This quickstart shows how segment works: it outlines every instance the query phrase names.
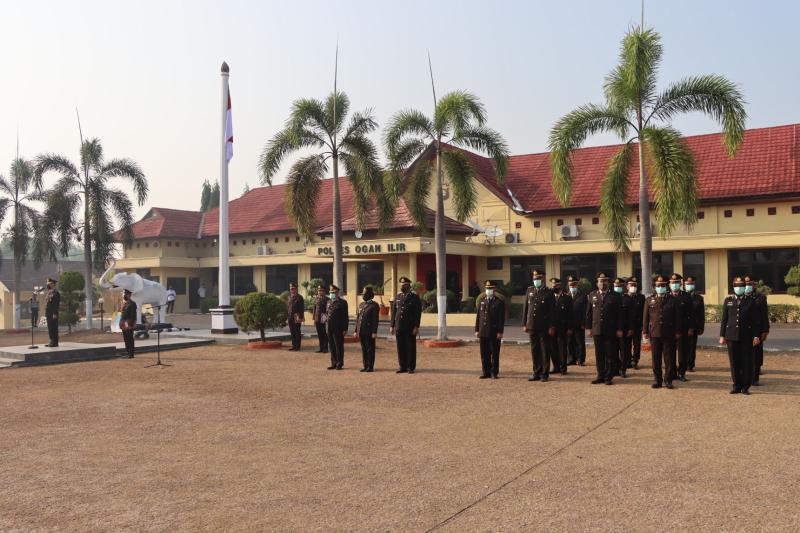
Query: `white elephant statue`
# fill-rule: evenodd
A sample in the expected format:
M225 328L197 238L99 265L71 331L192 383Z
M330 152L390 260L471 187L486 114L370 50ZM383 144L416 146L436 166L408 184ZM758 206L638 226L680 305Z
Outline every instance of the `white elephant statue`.
M160 307L154 307L154 323L164 323L167 300L167 289L160 283L142 278L139 274L134 273L130 274L126 272L116 273L111 279L107 280L108 274L117 265L112 258L111 264L101 277L98 284L104 289L118 291L127 290L131 292L131 300L137 304L137 311L136 324L142 324L141 317L142 305L147 304Z

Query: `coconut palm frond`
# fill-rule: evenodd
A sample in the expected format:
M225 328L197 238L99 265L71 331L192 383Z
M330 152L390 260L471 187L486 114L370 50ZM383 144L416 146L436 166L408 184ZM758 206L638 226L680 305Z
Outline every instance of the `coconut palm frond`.
M484 126L486 119L485 107L475 95L465 91L454 91L443 96L437 103L433 119L434 129L444 135L452 134L456 137L460 136L460 131L470 126Z
M42 154L35 159L36 173L37 179L41 180L42 176L46 173L53 172L62 176L62 178L77 182L80 182L80 174L74 164L64 157L56 154Z
M113 159L102 166L96 177L96 179L120 178L125 178L131 182L137 201L138 205L143 205L147 198L148 192L148 184L145 176L139 165L135 162L129 159Z
M414 142L414 146L426 145L437 138L432 123L422 112L414 110L402 110L394 115L390 120L385 130L384 137L384 142L392 168L399 169L411 162L407 160L401 165L397 164L400 156L409 154L400 148L407 145L404 141Z
M494 160L497 182L503 184L508 161L509 153L508 147L503 137L496 131L484 126L471 126L462 129L457 137L453 137L453 143L459 145L468 147L486 154Z
M100 140L96 138L84 140L81 150L81 168L85 173L87 168L93 170L96 174L100 174L104 163L103 158L103 149Z
M347 128L341 138L343 142L351 136L356 136L363 137L371 133L377 129L378 125L373 115L372 109L367 109L361 112L357 112L353 114Z
M663 52L660 35L653 29L636 28L624 37L620 53L620 79L627 89L627 93L636 95L636 100L641 103L652 103L655 98L657 76Z
M326 159L323 155L318 154L304 157L295 162L287 176L286 183L285 207L286 211L302 235L309 239L313 238L315 226L317 200L322 182L328 170Z
M408 176L404 196L411 215L417 227L421 231L428 231L426 216L426 209L431 187L433 175L433 169L430 161L421 161L414 169L412 173Z
M645 140L645 151L650 169L655 201L656 223L661 235L669 236L679 222L690 225L697 220L697 201L696 182L694 170L694 160L691 152L679 132L673 128L661 128L649 127L643 133Z
M606 232L613 242L617 251L626 252L630 249L628 245L630 238L628 208L626 204L626 195L628 187L628 178L633 150L630 142L624 145L621 150L614 155L609 162L601 187L600 202L600 212L605 222Z
M349 99L345 93L338 91L335 95L332 93L328 96L325 102L325 114L327 118L327 125L326 129L332 133L334 131L341 132L343 126L346 118L349 112L350 103ZM334 114L334 104L335 106L335 115L336 123L333 122Z
M464 153L459 151L447 151L442 153L442 163L451 187L452 202L455 210L455 215L456 219L463 222L475 212L477 201L477 193L474 182L474 170L470 161Z

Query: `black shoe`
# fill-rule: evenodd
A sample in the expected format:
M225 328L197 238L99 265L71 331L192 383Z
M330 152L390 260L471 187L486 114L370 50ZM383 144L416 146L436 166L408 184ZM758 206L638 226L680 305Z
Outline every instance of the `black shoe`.
M336 366L330 366L326 368L328 369L326 370L335 370L336 368Z
M627 377L626 372L627 371L623 371L618 375L622 378L626 378Z
M415 372L415 370L411 369L410 369L406 372L409 374L414 374Z
M343 368L343 366L339 365L336 368L336 370L342 370Z
M540 376L533 374L535 375L531 375L528 379L528 381L538 381L542 378Z
M549 377L547 376L542 376L540 381L544 383L549 381Z
M609 379L605 381L605 384L611 386L609 385L613 385L613 380L611 379Z
M480 378L478 379L487 379L491 377L488 375L482 375L478 377Z
M498 374L493 374L492 377L494 379L499 379L499 378Z
M633 363L630 362L628 363L626 368L633 368L634 364L633 366Z
M566 367L564 367L560 370L560 374L562 375L566 375L568 372Z
M671 390L674 389L672 382L667 382L666 384L666 388Z
M662 384L660 383L653 383L650 388L657 389L662 387Z
M741 392L740 389L734 386L733 386L729 392L729 394L737 394Z
M695 367L692 367L688 368L688 371L691 372L695 372Z
M682 382L686 382L687 380L685 376L686 375L680 375L678 379Z
M409 372L405 369L398 369L396 372L397 374Z
M577 365L577 361L573 360L569 361L568 361L567 365L570 366L572 366Z
M580 366L585 366L585 362L581 361L577 364Z
M363 368L359 371L361 372L365 372L369 369L366 368Z
M373 368L370 368L366 369L366 372L372 372L374 371Z
M597 379L591 381L591 384L601 384L605 382L605 380L601 378L597 378Z
M296 351L296 349L294 348L290 348L286 351Z
M638 370L639 366L638 367L638 362L636 362L635 364L634 362L633 368Z
M747 395L751 394L749 392L749 389L742 389L741 394Z
M750 385L755 386L760 386L760 383L757 381L755 381Z

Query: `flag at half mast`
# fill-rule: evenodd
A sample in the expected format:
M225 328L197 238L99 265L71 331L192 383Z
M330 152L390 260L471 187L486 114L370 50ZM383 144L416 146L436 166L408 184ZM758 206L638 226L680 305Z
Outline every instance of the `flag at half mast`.
M226 123L225 128L226 150L226 160L229 161L233 158L233 142L232 119L231 101L230 92L228 94L227 104Z

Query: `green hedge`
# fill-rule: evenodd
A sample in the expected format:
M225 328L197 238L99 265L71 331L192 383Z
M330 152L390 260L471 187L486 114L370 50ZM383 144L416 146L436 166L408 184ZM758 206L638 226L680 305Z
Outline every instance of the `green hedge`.
M800 306L787 304L769 304L768 308L770 323L800 323ZM722 305L706 304L705 308L706 322L719 322L722 317Z
M216 308L219 304L218 297L215 296L211 297L207 297L202 300L201 307L201 313L209 313L211 308ZM235 306L236 302L242 297L231 297L231 306Z

